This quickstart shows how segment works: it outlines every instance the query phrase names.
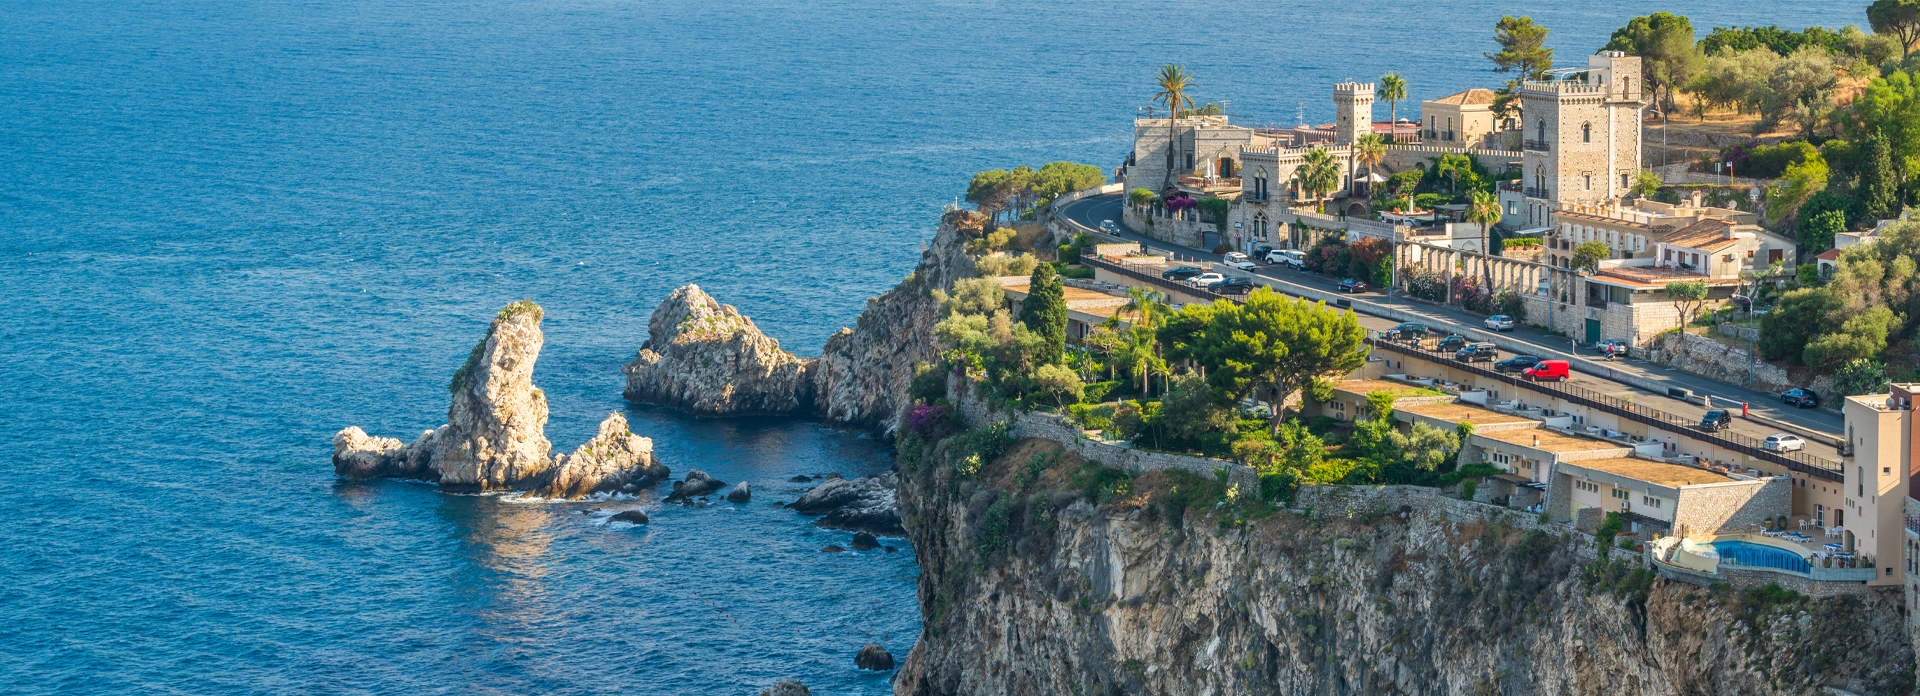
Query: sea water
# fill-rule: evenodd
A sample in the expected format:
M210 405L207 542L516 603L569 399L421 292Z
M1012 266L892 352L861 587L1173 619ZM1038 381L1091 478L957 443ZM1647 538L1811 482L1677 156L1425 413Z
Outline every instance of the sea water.
M1695 26L1862 22L1864 3L1302 3L415 0L11 0L0 7L0 413L7 482L0 515L0 692L115 694L742 694L794 675L824 694L886 694L886 675L854 670L855 650L876 641L904 659L919 628L912 550L820 553L848 538L766 504L795 497L794 474L869 474L891 466L885 442L798 419L701 420L622 402L619 368L642 343L651 308L674 286L696 282L805 355L911 270L936 217L977 170L1062 160L1117 166L1159 64L1181 62L1197 76L1193 96L1258 125L1331 120L1330 83L1400 71L1411 83L1401 116L1417 118L1417 100L1499 83L1484 57L1498 16L1527 10L1550 28L1562 62L1580 60L1631 16L1663 9L1693 15ZM534 377L553 408L547 435L568 452L609 412L625 412L677 474L695 467L757 488L754 503L690 509L660 505L652 492L630 501L551 503L446 494L422 483L336 481L328 438L346 424L406 440L445 421L446 383L497 308L524 296L544 305L547 344ZM587 508L646 507L651 526L610 525Z

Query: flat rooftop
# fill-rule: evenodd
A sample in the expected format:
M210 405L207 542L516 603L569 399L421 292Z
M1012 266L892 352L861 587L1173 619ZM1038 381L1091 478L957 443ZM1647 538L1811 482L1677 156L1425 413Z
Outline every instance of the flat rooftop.
M1571 462L1571 465L1614 474L1622 477L1669 487L1735 482L1736 480L1709 470L1637 458L1607 458L1601 459Z
M1102 303L1112 301L1117 301L1121 304L1128 302L1128 298L1072 286L1063 286L1063 296L1069 307L1073 307L1075 302L1091 302ZM1005 285L1004 291L1017 293L1022 300L1029 294L1031 284Z
M1386 392L1394 394L1398 397L1425 396L1444 395L1440 392L1416 385L1378 380L1347 380L1332 384L1334 390L1364 397L1376 392ZM1423 393L1431 390L1431 394Z
M1505 414L1487 409L1460 403L1437 403L1400 408L1396 410L1454 423L1468 423L1478 426L1512 424L1534 422L1533 419Z
M1553 453L1585 452L1614 449L1628 449L1621 445L1600 440L1566 435L1542 428L1540 429L1521 429L1484 432L1476 432L1475 435L1507 443ZM1539 444L1534 444L1537 437Z

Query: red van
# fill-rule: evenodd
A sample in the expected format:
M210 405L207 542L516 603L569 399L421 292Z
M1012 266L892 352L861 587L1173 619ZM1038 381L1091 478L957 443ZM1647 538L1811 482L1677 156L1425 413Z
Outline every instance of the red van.
M1544 360L1532 367L1522 371L1523 376L1529 379L1537 381L1564 381L1569 378L1570 370L1569 363L1564 360Z

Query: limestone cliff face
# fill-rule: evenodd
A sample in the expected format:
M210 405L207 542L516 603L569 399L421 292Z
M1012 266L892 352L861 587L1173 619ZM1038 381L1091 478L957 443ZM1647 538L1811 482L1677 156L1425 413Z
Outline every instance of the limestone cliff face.
M443 488L460 491L510 490L544 473L552 465L550 444L543 434L549 411L542 392L533 386L532 373L544 340L539 326L544 314L538 306L524 301L506 307L490 325L487 336L452 380L448 423L434 438L433 460Z
M1118 497L1106 506L1091 505L1074 486L1014 485L1015 473L984 471L977 479L958 481L946 467L922 465L902 481L899 498L919 562L924 633L894 680L898 695L993 694L1621 694L1652 695L1813 694L1830 685L1858 694L1906 694L1913 686L1914 655L1905 638L1898 591L1821 599L1780 599L1629 574L1630 563L1597 564L1591 539L1472 503L1414 506L1359 504L1355 513L1308 516L1280 512L1256 520L1221 522L1210 505L1180 513ZM1616 551L1614 561L1638 556Z
M778 341L761 333L754 323L731 306L721 304L694 284L677 289L655 309L649 322L649 341L622 370L629 380L623 395L629 400L679 408L698 415L723 416L763 414L783 415L805 413L812 403L811 383L806 378L807 361L779 348Z
M822 356L808 367L817 413L830 423L891 433L900 425L909 404L905 396L915 362L935 362L938 349L933 337L933 327L941 319L939 306L929 295L932 289L950 289L955 281L972 275L972 260L963 252L967 236L956 227L943 222L912 276L881 296L870 300L853 328L843 328L826 342Z
M631 492L658 482L668 471L653 458L651 440L632 435L623 416L612 414L601 424L599 434L571 455L553 458L544 431L549 411L542 392L534 387L531 377L544 340L539 326L544 314L538 305L524 299L502 309L451 381L447 424L425 432L405 446L398 439L368 436L360 427L347 427L334 436L333 462L338 476L356 479L393 477L438 481L445 490L463 492L536 489L542 497L577 498L600 492Z
M633 493L656 484L667 477L670 471L654 459L651 439L633 435L626 419L621 414L611 414L601 423L598 434L570 455L559 455L545 480L531 490L532 495L548 498L579 499L600 492Z

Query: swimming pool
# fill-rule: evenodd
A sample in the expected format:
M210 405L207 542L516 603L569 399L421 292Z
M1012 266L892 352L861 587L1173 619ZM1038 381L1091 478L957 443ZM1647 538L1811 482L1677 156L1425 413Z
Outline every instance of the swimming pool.
M1718 554L1723 562L1732 562L1741 565L1783 569L1804 573L1809 572L1809 564L1799 555L1791 551L1773 546L1742 541L1718 541L1708 545Z

